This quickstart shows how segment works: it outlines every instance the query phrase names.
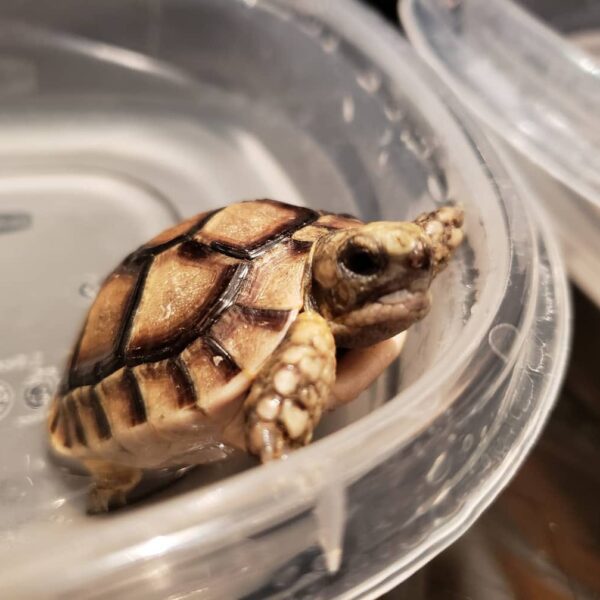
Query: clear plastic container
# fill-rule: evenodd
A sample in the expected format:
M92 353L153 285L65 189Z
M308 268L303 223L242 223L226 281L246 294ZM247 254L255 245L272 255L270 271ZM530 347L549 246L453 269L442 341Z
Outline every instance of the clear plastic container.
M519 174L503 148L493 148L456 106L441 101L412 50L377 17L355 2L176 0L164 3L117 0L82 4L67 0L46 3L4 0L0 8L0 201L0 326L3 341L0 358L0 549L2 598L320 598L373 597L406 577L462 533L507 482L534 441L552 405L563 372L569 341L569 307L563 269L543 219L529 206ZM283 462L250 469L242 457L197 470L147 501L99 518L84 515L85 477L62 470L48 459L44 431L44 410L80 322L104 273L134 246L181 217L214 206L259 195L357 214L367 219L401 219L454 199L466 207L468 239L450 268L435 283L432 314L411 330L401 358L361 399L323 424L322 439Z
M600 9L598 3L576 0L568 2L550 2L546 0L526 0L516 3L509 0L464 1L428 0L405 0L400 4L402 21L409 38L418 51L457 95L493 132L509 145L522 169L524 177L548 210L561 241L571 277L600 307L600 110ZM534 10L541 19L526 11L524 7Z

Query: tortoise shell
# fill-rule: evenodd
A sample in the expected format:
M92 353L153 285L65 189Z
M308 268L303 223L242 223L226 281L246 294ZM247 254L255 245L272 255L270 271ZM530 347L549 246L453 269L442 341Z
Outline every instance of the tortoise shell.
M216 211L197 215L159 234L128 257L107 277L90 309L60 389L51 406L50 425L52 446L59 452L79 458L100 457L151 468L163 465L203 447L218 446L228 423L232 421L260 367L279 345L304 303L305 271L312 243L331 230L358 226L361 222L352 217L330 214L269 200L258 200L238 203Z

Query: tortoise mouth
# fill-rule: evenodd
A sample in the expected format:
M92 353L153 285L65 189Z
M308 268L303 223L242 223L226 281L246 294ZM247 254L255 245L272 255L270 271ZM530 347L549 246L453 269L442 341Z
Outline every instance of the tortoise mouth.
M427 312L430 306L430 294L426 291L411 291L403 289L382 295L371 301L334 319L338 324L353 328L362 328L371 326L388 324L392 335L406 328L416 321L421 319Z
M401 289L390 293L385 294L379 297L376 301L378 303L387 305L406 304L416 294L405 289Z

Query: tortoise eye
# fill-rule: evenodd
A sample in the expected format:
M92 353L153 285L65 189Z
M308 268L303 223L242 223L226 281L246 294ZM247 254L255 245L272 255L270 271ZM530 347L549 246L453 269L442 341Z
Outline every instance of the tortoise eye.
M370 276L380 272L384 264L379 255L366 248L349 245L343 252L341 258L341 262L346 269L357 275L364 276Z

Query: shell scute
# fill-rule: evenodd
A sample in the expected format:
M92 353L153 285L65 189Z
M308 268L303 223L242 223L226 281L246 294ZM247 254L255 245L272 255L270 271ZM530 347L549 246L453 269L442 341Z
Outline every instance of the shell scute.
M136 375L132 370L126 367L120 369L103 379L95 388L97 398L105 413L111 429L113 443L108 450L102 450L102 454L113 453L119 454L121 462L128 463L134 457L143 457L147 461L157 462L169 451L169 441L162 438L148 419L149 413L146 400L141 392L140 385Z
M299 252L293 248L291 243L286 241L273 247L267 252L252 262L252 271L248 276L238 298L237 303L244 306L262 309L293 310L299 310L303 304L303 279L305 270L307 250L303 252Z
M189 433L191 423L195 423L202 419L204 415L197 408L197 392L194 384L180 358L171 358L160 361L138 365L132 369L138 383L141 395L146 399L146 406L148 419L146 432L159 441L158 448L165 448L162 458L154 451L155 459L158 463L165 459L179 447L184 446L189 443L185 438L185 433Z
M283 338L289 326L297 314L298 310L280 311L268 311L246 310L245 306L234 305L229 308L213 326L210 333L211 337L218 341L235 363L242 366L246 372L255 375L265 360L277 347Z
M143 245L140 250L150 250L155 251L162 249L171 244L175 243L181 239L191 231L201 227L202 225L213 212L205 212L194 216L183 221L170 228L163 231Z
M84 386L73 391L72 395L75 401L81 422L86 433L87 448L96 448L112 438L112 431L106 414L92 386Z
M148 405L148 420L157 426L171 413L186 406L195 405L196 395L193 385L188 382L179 365L177 359L170 358L160 361L141 364L133 368L142 395L146 398L155 398L156 400Z
M146 265L142 262L132 264L122 265L107 278L89 312L73 361L71 379L77 386L86 383L91 383L100 367L113 361L120 345L128 314L131 310L137 293L141 286Z
M244 202L224 208L216 214L195 234L194 239L202 243L206 243L224 253L239 258L254 258L270 246L306 224L317 219L319 215L311 209L293 206L270 200L258 200L250 202Z
M113 436L118 437L119 431L124 431L146 422L147 418L145 406L141 398L137 382L132 372L127 368L122 368L105 378L101 382L96 388L97 395L110 423Z
M325 213L320 216L318 223L319 226L329 229L346 229L360 226L365 223L355 216L348 214Z
M210 311L232 280L237 270L238 261L213 251L199 257L190 256L189 252L182 252L180 246L176 246L157 256L149 270L137 309L133 318L127 343L124 350L125 360L130 361L160 352L169 352L172 346L179 343L208 317Z
M210 338L199 338L187 347L181 354L181 360L187 369L197 392L197 405L205 414L215 417L223 412L223 406L227 401L242 393L251 384L251 376L240 368L219 344Z

